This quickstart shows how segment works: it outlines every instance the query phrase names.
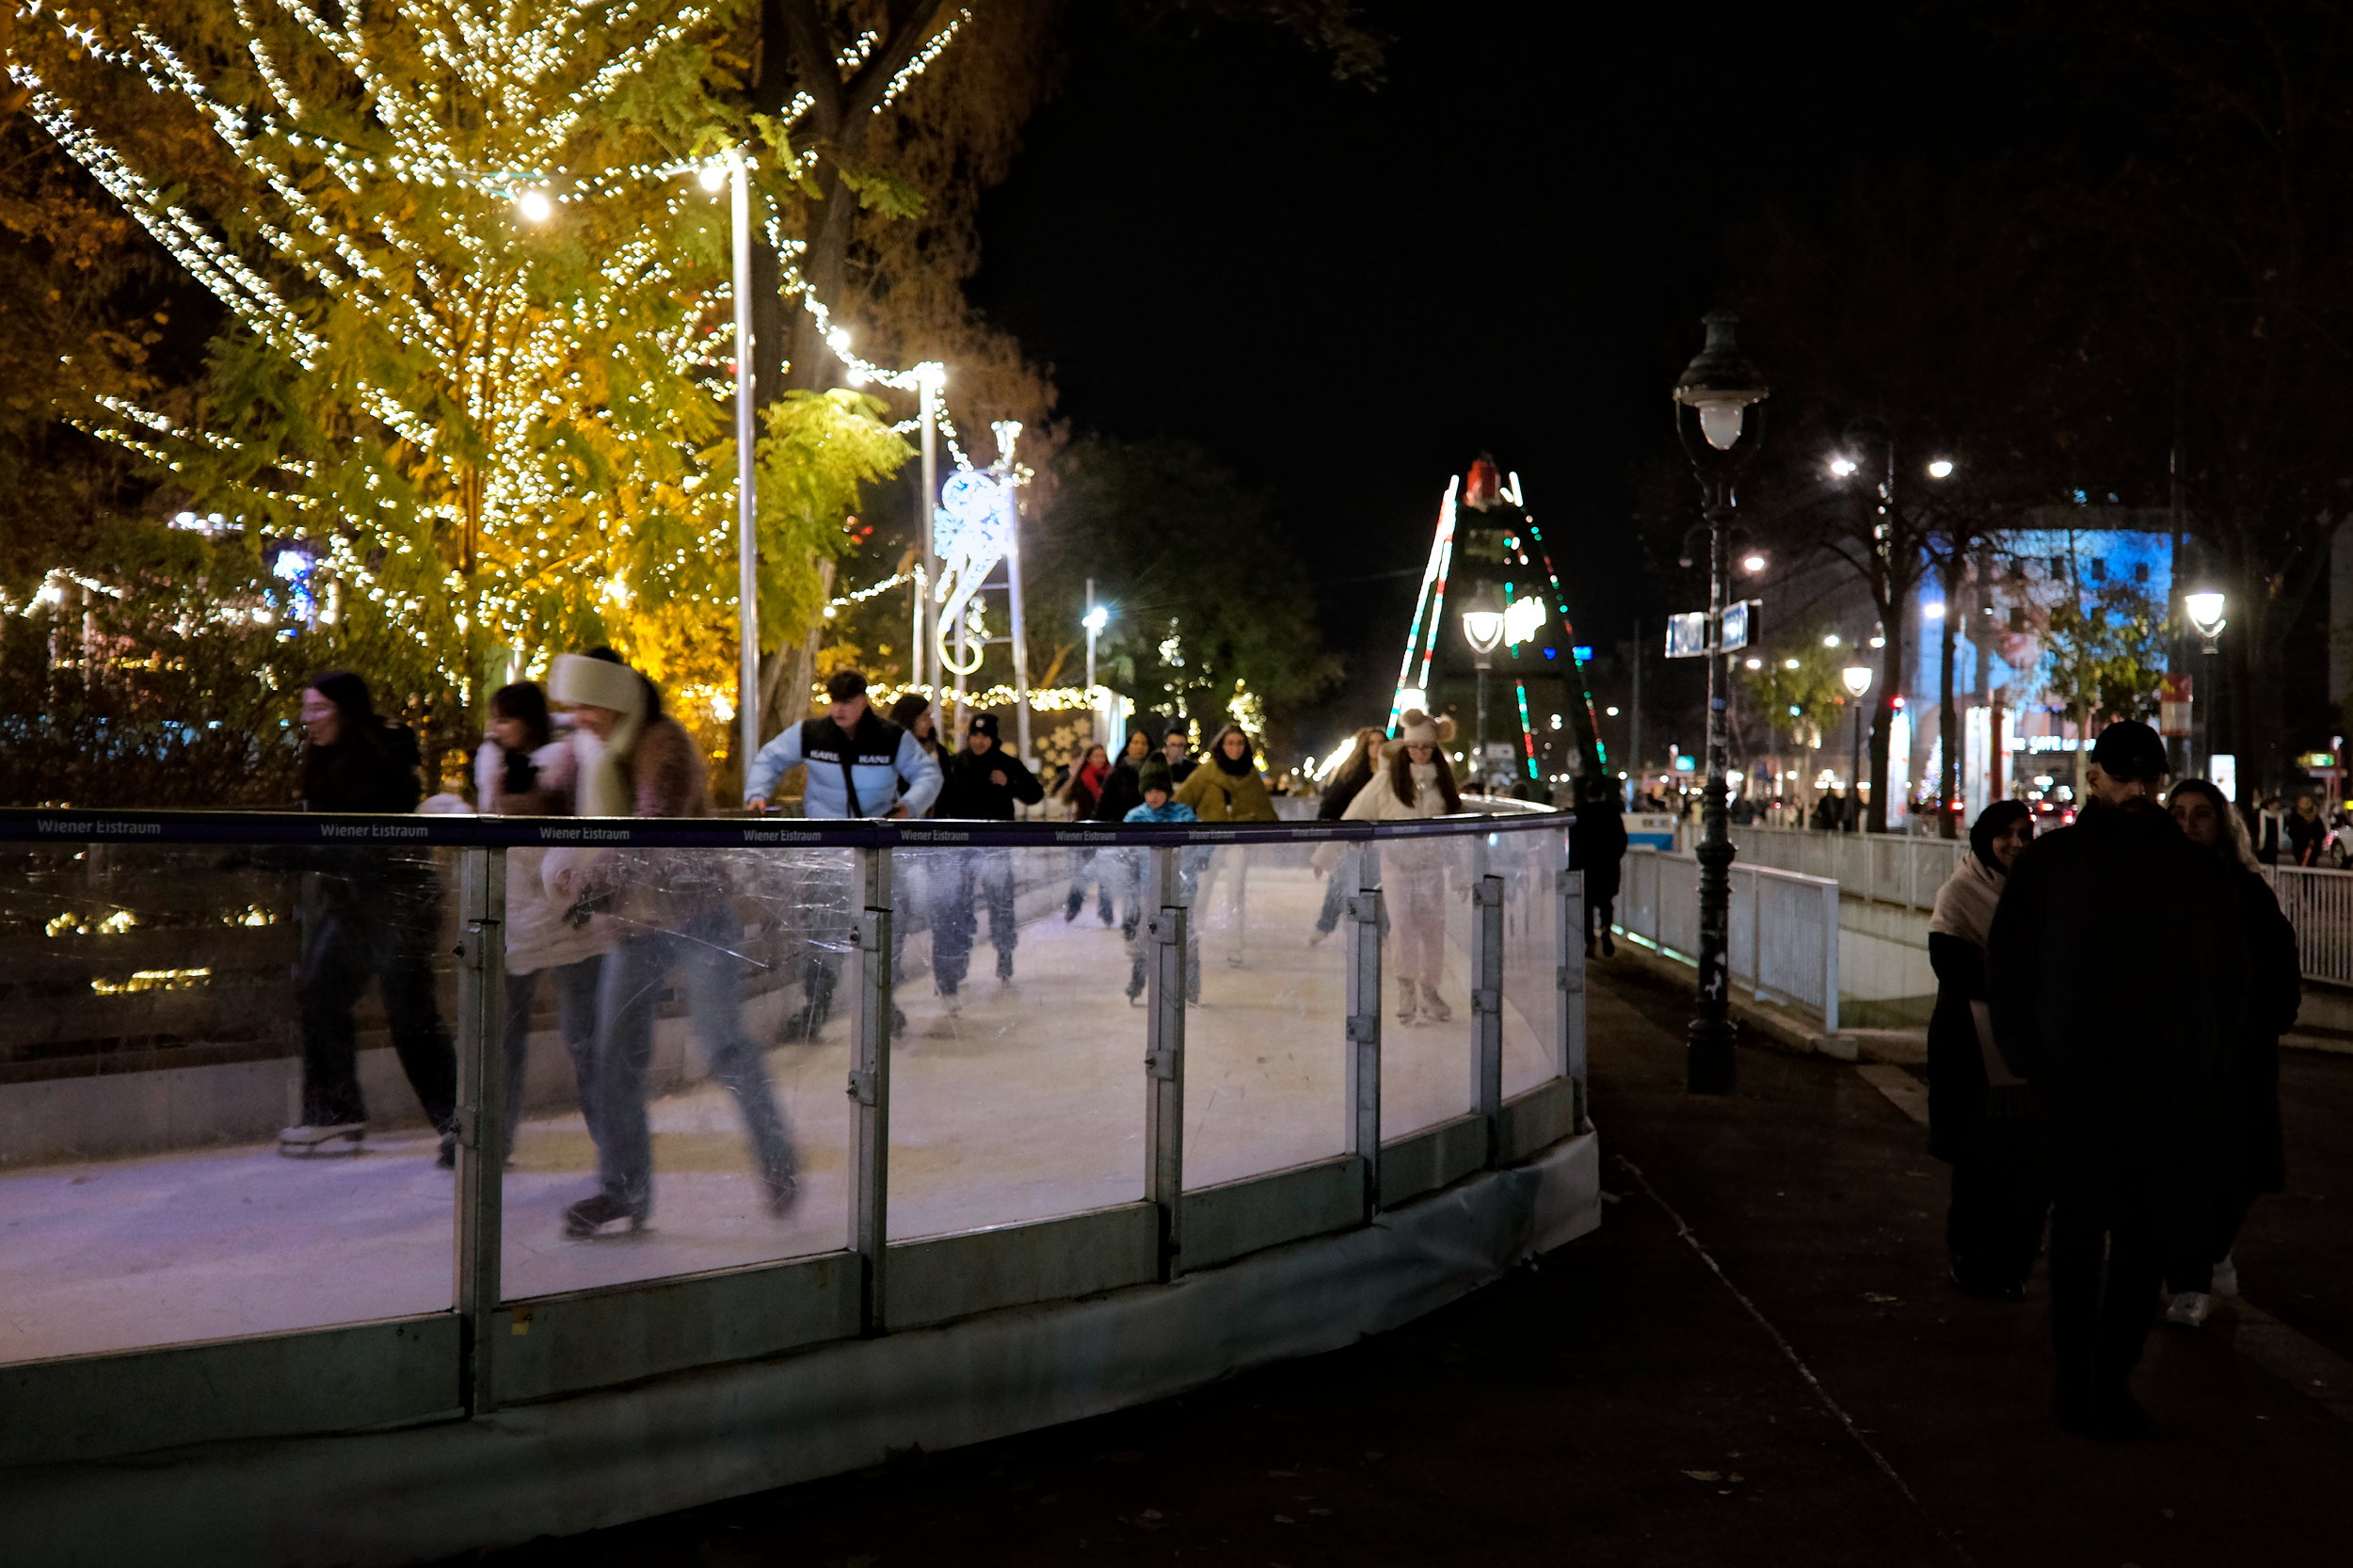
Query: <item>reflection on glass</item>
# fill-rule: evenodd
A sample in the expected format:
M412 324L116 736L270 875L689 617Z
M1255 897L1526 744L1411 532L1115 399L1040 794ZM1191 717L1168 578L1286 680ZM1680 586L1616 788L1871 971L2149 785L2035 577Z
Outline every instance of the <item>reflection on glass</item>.
M855 850L676 850L607 851L568 878L564 849L534 867L528 851L509 852L509 898L548 897L600 949L523 1003L509 992L510 1018L525 1019L523 1071L509 1082L522 1108L504 1185L503 1293L512 1299L804 1256L846 1244L849 1113L843 1094L856 1019L844 995L854 973ZM584 1237L567 1216L586 1192L610 1194L641 1222ZM583 1077L573 1050L584 1004L591 1070Z
M1504 958L1502 1032L1502 1093L1507 1099L1560 1075L1561 997L1559 987L1560 942L1560 901L1555 873L1566 864L1563 837L1557 828L1495 834L1490 853L1491 869L1504 877Z
M1139 1200L1144 1193L1145 1023L1141 996L1128 996L1131 949L1150 941L1140 920L1130 931L1071 910L1069 852L1059 848L934 848L893 851L894 969L904 1024L894 1033L891 1069L889 1232L893 1240L1050 1217ZM985 970L972 961L984 938L992 961Z
M1469 1004L1476 975L1470 887L1475 879L1478 839L1461 836L1387 839L1378 841L1386 929L1383 965L1394 1009L1384 1029L1382 1128L1385 1141L1467 1113L1476 1108L1472 1017Z
M1355 846L1333 843L1319 861L1312 844L1224 845L1214 852L1193 911L1199 951L1208 956L1197 1004L1187 1013L1185 1186L1196 1189L1345 1154L1350 1132L1347 1095L1347 943L1321 922L1327 887L1349 887L1358 869Z
M455 1010L453 916L440 896L456 852L319 851L80 844L0 851L0 1362L296 1329L447 1309L453 1304L454 1174L436 1165L440 1144L425 1108L445 1116L455 1077L443 1056ZM328 1157L280 1158L280 1131L310 1114L334 1114L365 1133L331 1139Z

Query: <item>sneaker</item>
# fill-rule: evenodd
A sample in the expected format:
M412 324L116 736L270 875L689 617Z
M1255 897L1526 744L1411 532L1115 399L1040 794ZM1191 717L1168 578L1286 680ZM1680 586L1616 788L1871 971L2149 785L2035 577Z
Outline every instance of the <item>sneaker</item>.
M2239 1293L2238 1272L2233 1256L2227 1256L2212 1270L2211 1294L2235 1298Z
M2185 1291L2174 1295L2165 1313L2165 1320L2181 1326L2197 1327L2202 1324L2210 1312L2211 1301L2209 1293Z
M588 1238L633 1233L643 1228L647 1215L611 1193L600 1192L569 1207L566 1212L564 1224L566 1235L575 1238Z
M1600 939L1603 955L1613 957L1617 951L1612 935L1606 930L1601 936Z
M282 1128L279 1136L279 1153L289 1158L304 1158L355 1155L360 1153L366 1128L364 1121L327 1125L307 1124ZM339 1141L347 1142L348 1146L331 1148L327 1146Z

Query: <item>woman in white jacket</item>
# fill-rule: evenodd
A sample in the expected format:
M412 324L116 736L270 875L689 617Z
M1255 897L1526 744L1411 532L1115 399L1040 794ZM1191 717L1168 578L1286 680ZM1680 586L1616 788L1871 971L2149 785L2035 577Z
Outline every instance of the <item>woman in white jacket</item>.
M1447 845L1436 841L1394 844L1384 859L1403 874L1383 881L1392 917L1391 960L1399 975L1401 1023L1449 1021L1453 1014L1436 989L1444 968ZM1344 820L1397 821L1431 818L1461 811L1461 797L1451 768L1442 755L1439 726L1418 709L1404 713L1400 739L1344 813Z
M531 1028L540 973L551 976L559 1030L569 1055L584 1117L594 1128L596 1004L602 957L610 939L604 918L574 914L572 900L560 896L544 882L547 849L516 847L508 850L504 934L506 1093L503 1155L511 1155L522 1107ZM554 737L547 699L537 684L519 681L492 694L490 733L475 758L477 795L482 814L575 815L580 767L571 737Z

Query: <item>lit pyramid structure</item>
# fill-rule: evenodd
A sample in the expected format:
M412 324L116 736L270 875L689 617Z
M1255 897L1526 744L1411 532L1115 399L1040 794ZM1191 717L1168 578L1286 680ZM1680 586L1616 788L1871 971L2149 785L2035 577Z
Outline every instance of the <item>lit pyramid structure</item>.
M1448 624L1449 595L1458 607L1476 601L1482 587L1491 588L1505 613L1504 643L1490 657L1495 694L1516 699L1490 705L1490 742L1517 736L1518 772L1547 796L1544 756L1553 748L1531 718L1531 687L1536 705L1565 716L1571 772L1580 779L1601 779L1606 767L1563 589L1545 546L1540 527L1526 505L1518 473L1504 479L1484 454L1464 474L1450 481L1444 495L1399 675L1388 728L1393 736L1409 708L1443 711L1433 680L1466 687L1474 678L1474 656L1459 624ZM1465 724L1458 726L1458 739L1471 740Z

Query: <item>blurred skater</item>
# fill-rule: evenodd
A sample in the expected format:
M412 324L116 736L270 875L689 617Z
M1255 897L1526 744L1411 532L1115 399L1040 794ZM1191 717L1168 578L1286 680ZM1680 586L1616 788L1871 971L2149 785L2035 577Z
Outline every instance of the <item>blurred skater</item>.
M1587 956L1593 956L1597 940L1602 955L1614 956L1614 902L1620 889L1623 862L1628 842L1616 788L1607 778L1585 781L1568 835L1572 869L1582 872L1587 928L1583 937Z
M1068 924L1083 910L1090 881L1096 891L1100 923L1108 928L1114 920L1114 884L1118 879L1110 868L1116 856L1091 848L1072 848L1070 855L1070 882L1063 917ZM1105 746L1097 744L1088 745L1059 792L1073 821L1095 821L1115 773Z
M689 851L625 853L559 849L550 856L549 884L582 910L608 904L616 930L599 979L592 1132L599 1153L599 1191L567 1210L566 1232L582 1238L642 1226L652 1208L652 1147L645 1084L659 1005L674 969L712 1079L732 1094L744 1119L770 1213L783 1215L797 1199L795 1155L760 1053L741 1026L743 925L733 907L723 856ZM573 708L583 732L577 801L584 817L689 818L708 815L708 782L703 761L682 727L663 712L659 690L605 648L584 655L560 655L551 670L551 695Z
M967 972L978 923L977 904L985 904L1000 984L1010 984L1014 978L1014 956L1017 944L1012 850L1000 847L982 847L949 853L936 869L931 915L935 982L950 1013L960 1011L959 989ZM1044 788L1022 760L1000 748L997 716L982 712L970 719L964 750L948 760L936 814L943 819L1013 821L1017 804L1035 805L1044 798Z
M1199 821L1192 808L1173 798L1173 774L1162 758L1151 758L1138 770L1144 801L1129 811L1125 820L1129 824L1185 824ZM1141 921L1127 928L1131 963L1127 996L1132 1005L1143 1005L1151 941ZM1198 888L1200 870L1209 856L1202 846L1183 846L1176 851L1178 901L1192 907ZM1153 850L1133 846L1124 853L1130 858L1132 883L1140 889L1139 902L1157 895L1165 902L1168 891L1154 887L1150 859ZM1188 919L1184 964L1186 1001L1196 1004L1200 999L1200 957L1198 931Z
M360 1150L368 1117L358 1075L355 1009L371 978L377 982L395 1052L429 1122L440 1137L440 1164L454 1166L456 1077L454 1044L439 1015L434 966L442 912L438 876L429 861L396 849L318 850L305 862L304 931L296 988L303 1046L302 1121L280 1134L280 1153L295 1157ZM300 696L306 740L299 761L303 808L322 812L408 813L422 796L415 735L378 717L364 680L348 671L315 676Z
M1445 901L1449 863L1445 844L1434 840L1421 843L1406 841L1389 846L1383 859L1399 874L1384 876L1385 904L1393 920L1392 937L1400 993L1399 1022L1448 1022L1453 1014L1437 988L1444 974ZM1347 808L1345 819L1380 822L1424 819L1461 811L1459 786L1440 749L1440 728L1417 708L1403 714L1400 738L1380 771Z
M1193 808L1198 820L1206 824L1279 821L1265 781L1257 766L1252 741L1239 724L1227 723L1213 739L1207 760L1177 786L1176 801ZM1241 968L1246 962L1247 924L1247 888L1251 849L1243 843L1221 847L1209 860L1200 887L1201 901L1194 905L1197 917L1205 917L1216 888L1224 888L1224 907L1221 918L1226 933L1228 966Z
M1334 773L1323 790L1317 814L1319 821L1341 821L1350 804L1370 781L1379 766L1385 739L1384 731L1374 726L1357 729L1350 755ZM1346 876L1327 875L1325 859L1319 857L1312 863L1316 874L1327 883L1310 945L1317 945L1329 936L1336 928L1352 889L1346 886Z

